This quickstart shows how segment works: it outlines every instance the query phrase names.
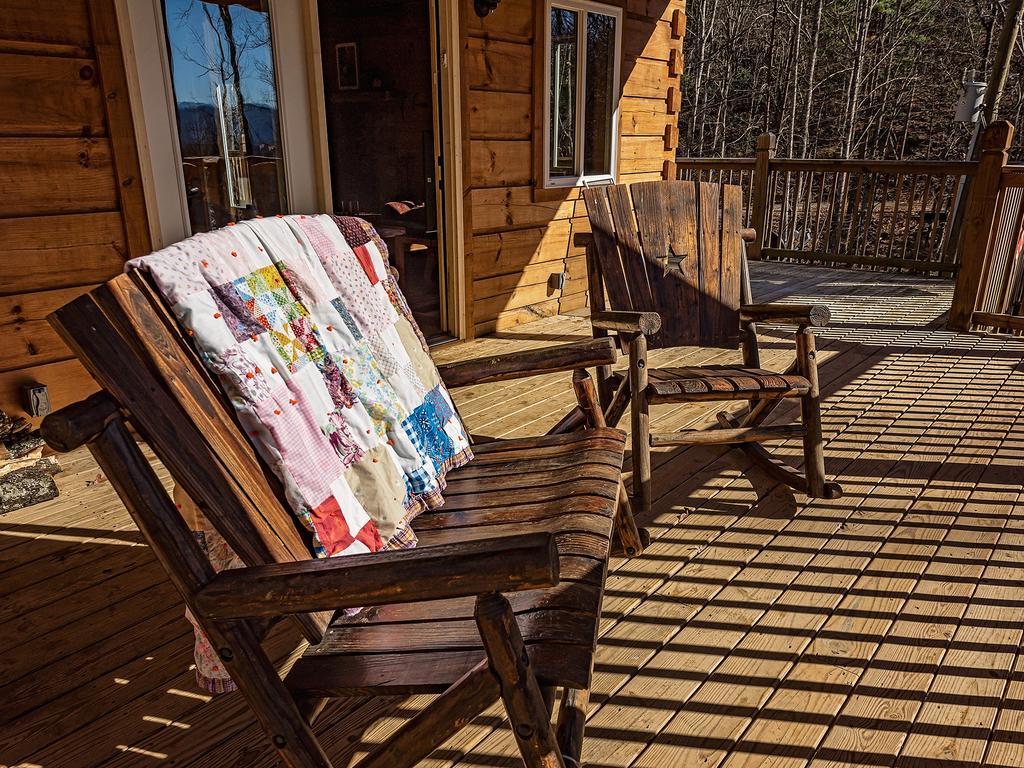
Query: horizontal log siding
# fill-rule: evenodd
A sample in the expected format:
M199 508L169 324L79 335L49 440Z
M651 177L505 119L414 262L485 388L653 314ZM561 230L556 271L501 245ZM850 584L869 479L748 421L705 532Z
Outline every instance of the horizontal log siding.
M580 309L588 305L584 250L573 242L576 234L590 229L578 190L567 190L556 200L535 200L534 139L533 131L534 19L541 11L540 0L504 0L496 11L483 20L474 15L471 2L463 0L462 17L467 33L462 75L468 87L469 154L466 178L470 191L466 202L473 230L467 249L473 270L472 297L474 332L478 335L504 329L545 316ZM674 157L674 142L667 145L665 135L676 116L669 113L670 87L678 88L678 74L670 74L670 59L678 65L683 39L673 34L673 16L678 26L685 5L679 0L612 0L624 9L619 170L621 181L661 178L664 162ZM558 275L565 273L564 288L558 289Z
M139 241L138 232L146 229L145 221L133 223L131 236L122 213L127 196L142 188L133 171L138 159L117 154L135 151L132 125L112 116L126 104L120 50L117 42L112 0L92 0L91 19L89 0L14 0L5 4L0 24L0 125L0 181L4 191L0 205L0 410L23 416L23 386L36 382L48 385L54 408L89 394L96 386L45 319L46 315L91 287L119 273L129 252L148 249L148 240ZM93 22L102 24L102 36L93 37Z

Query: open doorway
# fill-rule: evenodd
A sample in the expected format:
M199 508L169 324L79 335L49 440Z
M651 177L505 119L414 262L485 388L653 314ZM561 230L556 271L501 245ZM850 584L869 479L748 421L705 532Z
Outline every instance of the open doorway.
M431 0L319 0L318 10L331 185L335 212L362 216L372 222L385 241L413 314L429 341L450 338L445 237L445 219L441 157L443 123L441 119L436 4Z

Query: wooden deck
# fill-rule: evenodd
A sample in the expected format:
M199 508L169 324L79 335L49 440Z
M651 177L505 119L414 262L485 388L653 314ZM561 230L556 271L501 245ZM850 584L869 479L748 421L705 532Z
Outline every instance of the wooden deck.
M591 768L702 766L1024 766L1024 606L1018 587L1024 580L1024 339L950 334L936 321L951 300L949 282L781 265L754 265L757 300L825 301L833 308L833 326L820 335L828 472L840 479L847 493L842 500L808 503L759 475L745 476L743 455L710 447L655 452L655 518L644 521L656 539L643 558L613 562L608 582L585 757ZM152 766L258 767L276 764L261 733L236 694L212 699L195 691L190 670L191 632L176 595L88 454L66 458L60 499L0 519L0 767ZM473 388L458 393L462 413L476 434L529 435L548 428L572 401L568 374ZM456 736L424 765L493 767L518 764L512 739L495 709ZM395 715L362 732L386 703L375 702L328 710L317 727L338 754L359 754L417 708L415 700L388 702ZM540 321L471 344L440 348L436 357L449 360L584 337L585 319L565 316ZM700 408L665 405L654 412L660 427L710 423ZM784 331L769 331L763 348L765 365L781 364L792 355ZM707 361L716 355L681 349L653 357L652 364ZM284 625L269 640L283 659L295 643Z

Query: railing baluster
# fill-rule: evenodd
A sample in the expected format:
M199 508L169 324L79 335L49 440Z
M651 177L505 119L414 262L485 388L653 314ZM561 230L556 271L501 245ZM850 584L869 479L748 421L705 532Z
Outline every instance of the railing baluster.
M915 240L914 250L911 257L916 261L921 261L921 247L926 219L926 212L928 208L930 190L932 185L933 177L931 174L924 174L923 179L924 180L922 194L920 209L920 213Z
M894 247L897 237L897 233L899 216L899 212L902 196L904 181L904 175L898 172L895 176L895 198L890 223L890 233L886 259L892 259Z
M912 223L918 178L918 174L912 174L909 178L909 193L907 204L906 216L904 218L902 230L902 248L900 252L899 258L906 260L909 241L912 239Z

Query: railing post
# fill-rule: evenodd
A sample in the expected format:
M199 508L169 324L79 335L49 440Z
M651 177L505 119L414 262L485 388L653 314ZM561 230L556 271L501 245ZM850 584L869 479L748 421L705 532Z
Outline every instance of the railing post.
M971 317L976 308L986 263L991 252L993 230L998 203L1003 170L1008 160L1008 150L1012 141L1014 129L1008 121L996 121L986 128L981 139L982 151L965 205L961 242L960 263L947 328L956 331L969 331L971 324Z
M771 133L765 133L758 137L752 181L752 192L751 227L755 230L756 234L754 241L747 247L747 254L749 259L760 260L766 235L769 201L770 161L775 157L776 143L776 136Z

